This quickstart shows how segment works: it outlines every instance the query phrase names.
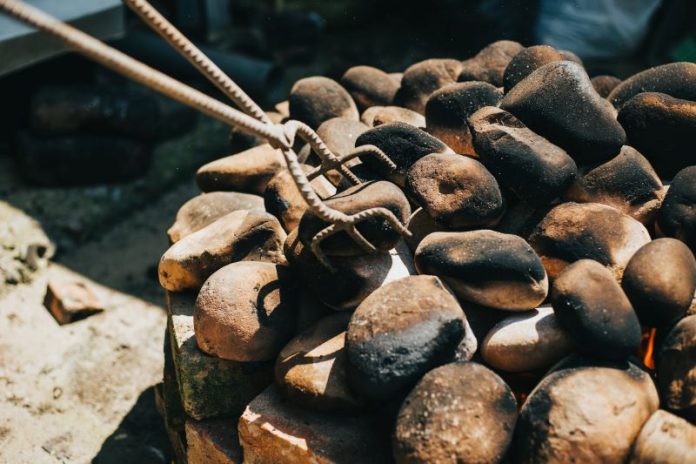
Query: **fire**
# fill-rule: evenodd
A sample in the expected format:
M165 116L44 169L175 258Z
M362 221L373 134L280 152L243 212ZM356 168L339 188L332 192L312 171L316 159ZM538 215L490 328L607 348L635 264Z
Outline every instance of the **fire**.
M643 333L640 347L638 355L642 358L643 364L648 368L655 371L654 348L656 333L656 328L651 328Z

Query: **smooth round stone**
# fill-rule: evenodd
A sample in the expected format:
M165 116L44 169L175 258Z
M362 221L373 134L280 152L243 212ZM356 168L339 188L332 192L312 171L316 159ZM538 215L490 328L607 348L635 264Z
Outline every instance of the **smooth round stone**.
M389 105L393 102L394 97L400 86L399 83L392 78L386 73L380 69L368 66L355 66L348 69L341 78L340 82L343 86L352 96L360 110L375 106L385 106Z
M428 99L433 92L449 84L455 83L462 67L461 61L452 59L430 59L414 64L406 69L401 80L401 85L396 94L394 101L398 106L402 106L422 114L424 114L426 104Z
M629 143L645 155L660 176L668 179L673 177L679 170L696 163L696 156L693 149L693 136L696 131L696 101L692 101L677 99L665 94L648 92L639 94L627 101L621 108L618 115L618 120L625 129Z
M161 257L158 268L159 280L162 287L169 291L176 292L199 288L210 275L225 265L238 261L258 261L282 264L286 262L283 252L283 244L287 236L277 219L270 214L259 210L238 210L224 216L205 227L183 238L170 247Z
M281 151L273 148L267 144L263 144L233 155L216 160L206 164L199 169L196 174L196 181L200 189L205 192L216 191L235 191L262 195L268 182L281 168L285 167L285 162Z
M617 280L621 278L624 269L633 254L642 246L652 239L643 224L611 207L596 203L578 203L568 202L559 205L550 210L533 231L529 238L529 242L541 259L550 278L554 279L569 264L578 260L587 258L597 261L612 270Z
M464 324L464 335L454 352L450 360L452 362L463 362L470 361L476 353L478 349L478 340L468 319L465 319Z
M208 278L198 294L194 311L194 329L198 346L204 353L224 359L242 362L265 361L273 360L281 349L293 335L296 321L296 312L297 288L287 267L266 263L249 261L233 263L222 268Z
M636 252L629 262L623 275L622 286L633 306L642 324L651 327L663 327L673 324L684 316L690 307L696 288L696 260L687 246L681 241L670 238L660 238L645 245Z
M279 220L286 232L294 230L298 225L303 215L307 210L308 206L297 187L293 178L287 168L283 168L270 179L264 192L263 198L265 209ZM327 198L334 194L336 190L325 177L319 176L311 181L310 184L319 197L323 199ZM304 172L307 173L313 170L313 167L306 165L302 165Z
M426 374L404 401L398 415L393 443L393 454L397 464L434 463L494 463L502 461L511 442L517 418L516 402L510 387L496 374L482 365L474 363L451 363L433 370Z
M441 140L458 153L476 155L471 140L471 135L468 124L469 117L479 109L485 106L496 106L502 98L502 92L492 85L486 82L465 82L463 83L451 84L433 93L428 100L425 110L426 128L428 132Z
M407 223L407 228L411 233L411 237L405 237L404 239L411 251L415 253L418 245L425 237L431 233L439 231L443 231L443 227L432 218L425 209L422 207L413 212Z
M552 307L540 307L531 311L512 315L504 319L493 327L487 335L482 344L481 351L483 358L491 367L508 372L524 372L548 368L571 352L574 346L572 340L564 330L558 324Z
M639 93L646 92L658 92L667 94L675 98L696 101L696 63L682 62L675 62L654 67L640 72L626 79L614 88L607 98L616 108L620 108L623 104Z
M669 333L663 342L658 352L657 361L658 386L663 403L663 407L683 417L691 422L696 424L696 314L680 320Z
M676 238L682 241L690 248L692 252L696 252L696 165L684 169L676 175L670 185L658 214L657 226L663 235Z
M361 157L362 161L366 166L383 175L389 180L400 186L404 185L407 171L417 161L423 157L432 153L452 153L451 149L441 141L423 130L402 122L393 122L370 129L359 136L356 142L356 146L373 145L380 149L398 166L393 172L386 165L372 155Z
M505 95L500 105L501 108L513 114L532 130L567 151L578 164L600 162L616 155L626 140L626 135L622 127L616 120L614 107L595 91L585 70L578 64L568 61L558 61L542 66L521 81Z
M178 211L173 225L168 229L167 234L172 244L186 236L203 228L225 215L238 210L264 209L264 200L260 196L236 192L211 192L198 195L184 203Z
M511 201L507 206L505 214L494 229L500 232L517 235L527 240L538 225L553 207L552 205L534 206L519 200L517 201Z
M403 107L393 106L374 106L365 110L361 116L361 121L369 127L375 127L394 122L402 122L420 128L424 128L426 124L425 117L421 114Z
M616 363L572 356L561 363L535 387L521 409L510 454L510 461L523 464L580 462L625 463L630 453L632 444L650 415L658 408L659 400L653 383L649 375L631 363L625 362Z
M436 222L450 229L468 229L493 226L497 223L504 211L504 200L495 178L480 162L467 156L451 154L430 154L415 162L408 171L406 179L406 193L418 202Z
M356 106L350 94L339 84L335 81L326 77L314 76L298 80L293 86L288 97L290 118L303 122L315 130L324 122L335 117L341 117L358 120L359 114Z
M611 75L599 75L591 78L591 82L595 90L598 94L604 98L607 98L610 93L615 88L622 82L621 79Z
M391 211L402 224L406 223L411 213L410 205L404 193L395 185L386 181L373 181L354 186L335 195L324 202L329 207L348 215L353 215L372 208L380 207ZM374 217L363 220L356 225L356 229L374 246L379 250L386 251L394 247L401 237L399 233L384 218ZM319 246L328 255L348 256L366 253L344 230L324 239ZM309 246L314 236L329 225L318 217L312 212L308 210L303 216L298 227L298 234L303 243Z
M503 86L506 93L518 83L538 68L549 63L556 61L561 61L565 59L559 51L547 45L537 45L523 49L512 58L505 69L503 77Z
M361 394L374 399L386 399L412 386L429 370L446 361L452 354L463 337L465 316L457 301L436 276L410 276L392 282L377 289L360 304L353 314L347 329L346 346L349 363L349 379L351 386Z
M599 358L614 360L623 360L637 350L641 341L641 327L637 316L629 300L615 279L611 271L601 264L593 260L583 259L568 266L553 282L550 294L550 300L559 325L567 332L574 341L579 352Z
M317 134L332 152L338 156L346 155L355 149L355 142L360 135L370 128L361 122L352 119L344 118L332 118L321 124L317 130Z
M664 198L665 190L659 177L645 157L632 147L625 145L617 156L603 163L584 170L564 193L563 198L567 201L582 203L599 203L611 206L641 222L647 226L652 224Z
M442 278L461 299L492 308L511 310L528 310L536 307L545 300L548 290L548 280L542 263L529 245L520 237L488 230L479 230L464 232L435 232L423 239L415 252L415 264L419 273L436 275Z
M339 410L353 410L362 407L362 400L349 389L347 377L347 359L345 351L345 333L351 314L346 312L325 317L312 326L295 337L280 351L275 366L275 380L282 393L292 401L306 408L326 411Z
M576 63L579 65L584 67L584 64L580 57L576 54L570 51L566 50L559 50L559 51L563 57L563 59L567 61L571 61Z
M559 196L577 175L577 167L572 158L562 149L530 130L518 119L506 111L492 107L485 107L473 114L470 119L470 124L474 146L481 162L486 166L504 188L508 189L524 202L535 205L546 205Z
M503 87L504 73L511 60L525 48L516 41L502 40L492 43L485 47L475 56L462 62L462 69L458 77L458 82L473 81L485 81L497 87Z
M651 464L655 463L674 464L696 462L696 426L664 410L657 410L644 425L632 448L629 464Z

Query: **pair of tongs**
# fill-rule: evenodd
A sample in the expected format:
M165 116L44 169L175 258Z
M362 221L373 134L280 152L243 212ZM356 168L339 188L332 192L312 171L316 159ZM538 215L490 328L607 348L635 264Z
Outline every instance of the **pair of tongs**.
M320 247L321 241L343 230L366 252L375 252L376 248L355 228L358 223L369 218L382 218L403 236L411 234L392 212L383 207L371 208L352 215L348 215L327 206L311 187L310 180L331 170L337 171L355 185L361 181L343 163L356 157L369 155L376 156L393 169L395 165L386 154L373 145L362 146L348 154L338 157L330 150L313 129L300 121L290 120L282 124L273 124L264 111L215 64L151 5L146 0L122 0L125 4L141 17L148 25L168 42L243 111L238 110L142 63L34 7L18 0L0 0L0 9L12 16L60 39L73 49L108 68L218 120L264 139L272 146L282 151L288 169L309 209L318 217L330 225L318 232L311 240L310 247L321 263L329 269L334 270ZM293 148L297 136L308 144L321 160L321 165L306 176Z

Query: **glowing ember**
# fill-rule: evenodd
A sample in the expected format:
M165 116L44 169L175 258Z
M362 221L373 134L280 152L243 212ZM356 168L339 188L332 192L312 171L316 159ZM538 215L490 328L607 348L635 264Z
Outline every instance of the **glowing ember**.
M643 364L648 368L655 371L654 351L654 347L656 332L656 328L651 328L648 330L643 332L641 343L639 350L638 356L642 358Z

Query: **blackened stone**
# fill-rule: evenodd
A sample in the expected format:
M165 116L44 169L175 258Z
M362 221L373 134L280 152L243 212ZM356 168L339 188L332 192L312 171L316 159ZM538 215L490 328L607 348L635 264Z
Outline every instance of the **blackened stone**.
M604 98L607 98L611 91L622 82L619 78L611 75L599 75L591 78L591 82L595 90L598 94Z
M625 142L626 136L624 130L616 120L613 107L595 91L584 69L578 64L567 61L558 61L542 66L517 84L502 100L500 107L513 114L532 130L565 150L580 164L599 162L616 155Z
M506 111L492 107L487 107L476 112L470 119L470 125L473 136L474 146L481 162L490 170L503 187L508 189L523 201L535 205L546 205L559 196L576 176L577 168L573 160L564 150L528 129L522 122Z
M495 178L480 162L467 156L452 154L436 154L425 156L412 165L408 171L406 183L406 192L420 204L435 221L449 229L467 229L494 226L504 212L503 198Z
M429 370L444 362L451 356L464 334L465 315L456 300L435 276L412 276L395 281L380 288L367 297L353 313L347 329L346 346L349 363L349 382L358 392L373 399L385 399L412 386Z
M696 253L696 166L691 166L680 171L674 178L666 194L658 215L657 226L662 234L679 239L689 246L692 252Z
M687 246L681 241L670 238L660 238L645 245L634 254L625 270L622 281L622 286L630 300L640 320L645 326L660 327L671 325L684 316L688 310L696 290L696 260Z
M315 130L326 120L336 117L343 117L358 120L359 114L356 105L349 93L339 84L334 80L324 77L315 76L302 79L296 82L290 91L289 104L290 118L298 120L305 123Z
M361 121L370 127L376 127L380 125L395 122L400 122L409 124L419 128L424 128L426 124L425 117L421 114L409 109L397 106L373 106L364 111L361 116Z
M347 215L353 215L371 208L381 207L391 211L401 223L405 224L412 212L407 198L397 186L387 181L376 181L357 185L337 194L325 201L326 205ZM384 218L374 217L362 221L356 225L357 230L371 243L379 250L386 251L394 247L401 237L399 233ZM322 241L320 247L328 255L350 256L366 253L352 238L342 231L329 237ZM317 217L312 211L307 211L303 216L298 227L299 237L305 245L310 246L313 236L330 225Z
M502 461L512 438L517 418L517 405L510 387L495 373L482 365L474 363L452 363L435 369L427 373L408 396L399 411L393 443L394 458L397 463L443 463L447 462L468 463L492 463Z
M412 252L415 252L419 243L429 234L438 231L442 231L443 227L432 218L425 209L421 207L414 211L407 223L407 228L411 233L411 237L405 237L405 241Z
M475 155L474 149L471 142L471 135L468 125L468 118L479 109L485 106L496 106L502 98L502 92L492 85L485 82L466 82L449 85L433 93L428 100L425 111L426 128L428 132L441 140L458 153L465 153Z
M696 101L696 63L682 62L676 62L654 67L640 72L626 79L620 84L615 87L607 98L615 107L619 108L637 94L644 92L658 92L667 94L675 98Z
M388 167L372 155L362 158L362 162L369 168L384 175L390 180L398 185L403 186L408 169L419 159L431 153L448 153L452 150L439 140L423 130L402 122L393 122L376 127L365 132L359 136L356 142L356 146L367 145L373 145L382 150L397 166L396 170L390 172Z
M143 176L147 173L151 159L151 148L149 144L135 139L109 135L100 135L83 133L53 137L36 137L27 133L20 133L17 140L18 164L23 175L28 181L45 186L88 185L109 182L124 182Z
M449 84L456 82L462 67L461 61L451 59L430 59L415 64L406 69L401 80L401 86L397 92L394 101L398 106L402 106L422 114L424 113L427 100L433 92Z
M625 129L628 139L628 143L640 151L651 163L659 175L664 178L672 178L677 172L685 167L696 163L696 157L693 146L693 136L696 131L696 101L690 101L673 98L668 95L660 93L647 92L638 94L626 102L621 108L618 115L618 120Z
M522 238L489 230L479 230L466 232L435 232L423 239L415 252L415 264L419 273L437 275L445 281L461 299L489 307L510 310L528 310L536 307L546 298L548 287L548 280L540 259L532 249Z
M538 68L546 64L556 61L561 61L565 59L559 51L547 45L537 45L523 49L512 58L505 69L503 80L504 89L506 93L518 83Z
M515 41L501 40L492 43L485 47L474 57L462 62L462 69L458 77L458 81L462 82L467 81L483 81L488 82L496 87L502 87L504 72L513 57L524 49L522 45Z
M696 424L696 364L694 360L696 356L696 316L690 316L679 321L666 337L661 346L657 357L658 377L658 386L663 403L663 407L685 418L691 422Z
M624 145L617 156L601 164L584 170L569 187L563 196L565 200L584 203L591 202L605 204L613 207L641 222L647 226L652 223L659 209L665 194L665 190L659 177L650 164L638 151L631 147Z
M633 307L609 269L594 260L580 260L568 266L554 281L549 295L559 325L573 338L579 352L600 358L614 360L624 360L637 349L641 340L641 327Z
M348 69L341 78L340 82L353 98L361 111L369 107L390 105L393 101L396 93L400 86L395 80L382 70L368 66L355 66Z

